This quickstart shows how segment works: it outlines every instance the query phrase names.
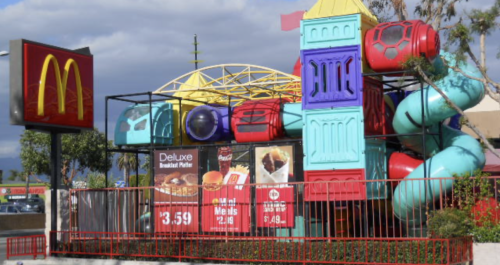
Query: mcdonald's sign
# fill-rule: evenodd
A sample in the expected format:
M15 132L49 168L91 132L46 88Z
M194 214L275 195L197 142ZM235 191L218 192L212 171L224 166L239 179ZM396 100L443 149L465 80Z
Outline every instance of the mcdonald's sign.
M12 40L10 44L10 110L11 124L18 125L24 125L30 128L46 130L62 130L67 129L74 130L93 129L93 58L88 48L76 50L70 50L25 40Z

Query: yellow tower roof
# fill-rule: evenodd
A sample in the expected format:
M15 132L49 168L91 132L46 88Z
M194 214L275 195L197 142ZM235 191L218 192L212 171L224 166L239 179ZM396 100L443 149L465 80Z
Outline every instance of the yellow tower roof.
M184 98L196 99L209 102L210 102L212 97L216 95L207 91L193 91L193 89L208 88L212 87L212 85L206 85L208 84L207 80L203 77L199 71L195 71L179 88L179 91L173 94L173 96ZM191 90L189 91L182 92L182 90Z
M352 14L361 14L377 22L377 19L362 2L361 0L318 0L316 4L308 11L304 15L303 19L312 19L328 17L336 16L340 16Z

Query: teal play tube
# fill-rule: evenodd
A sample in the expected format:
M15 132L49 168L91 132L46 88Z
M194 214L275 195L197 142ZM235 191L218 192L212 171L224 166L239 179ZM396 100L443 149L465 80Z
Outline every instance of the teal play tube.
M442 129L443 151L439 147L439 135L426 135L425 148L426 157L431 157L425 162L426 168L422 164L406 177L395 189L393 199L393 207L395 215L406 224L418 226L426 220L426 208L441 196L452 190L453 181L438 179L450 177L454 174L461 175L484 167L485 157L482 147L476 139L462 132L443 125ZM439 123L443 120L452 116L457 113L434 88L428 86L411 94L401 102L396 111L393 121L393 127L398 134L405 134L418 133L422 131L422 125L426 127L428 133L439 133ZM434 63L436 71L445 77L434 83L462 110L473 107L484 98L484 88L482 83L468 78L463 75L445 67L439 56ZM400 136L400 140L403 145L419 153L423 153L423 144L421 136ZM479 71L471 65L463 63L458 66L469 76L480 77ZM443 53L441 54L450 64L456 64L450 54ZM422 124L422 92L424 97L423 103L425 120L425 124ZM423 180L424 176L424 170L428 170L426 175L427 179ZM412 181L411 179L422 179Z

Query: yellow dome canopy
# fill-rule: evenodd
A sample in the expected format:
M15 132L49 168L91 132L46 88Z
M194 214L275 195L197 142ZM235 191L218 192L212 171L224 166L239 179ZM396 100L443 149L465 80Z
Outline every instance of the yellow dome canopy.
M340 16L354 14L362 14L376 22L378 22L377 19L362 2L361 0L318 0L316 4L308 11L304 15L303 19L312 19L328 17L336 16Z

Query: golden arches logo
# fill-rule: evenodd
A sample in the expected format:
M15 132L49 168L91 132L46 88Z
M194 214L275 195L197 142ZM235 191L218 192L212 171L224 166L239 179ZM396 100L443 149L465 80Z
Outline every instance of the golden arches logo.
M58 105L58 110L60 114L65 114L65 107L67 84L69 73L72 66L74 70L75 82L77 87L78 113L78 119L83 121L83 93L79 68L77 62L71 58L67 60L64 69L64 73L61 80L61 76L58 59L54 55L50 54L46 56L43 66L40 79L39 93L38 98L38 110L37 114L40 116L44 116L44 103L46 83L46 79L50 63L52 63L55 75L57 87Z

